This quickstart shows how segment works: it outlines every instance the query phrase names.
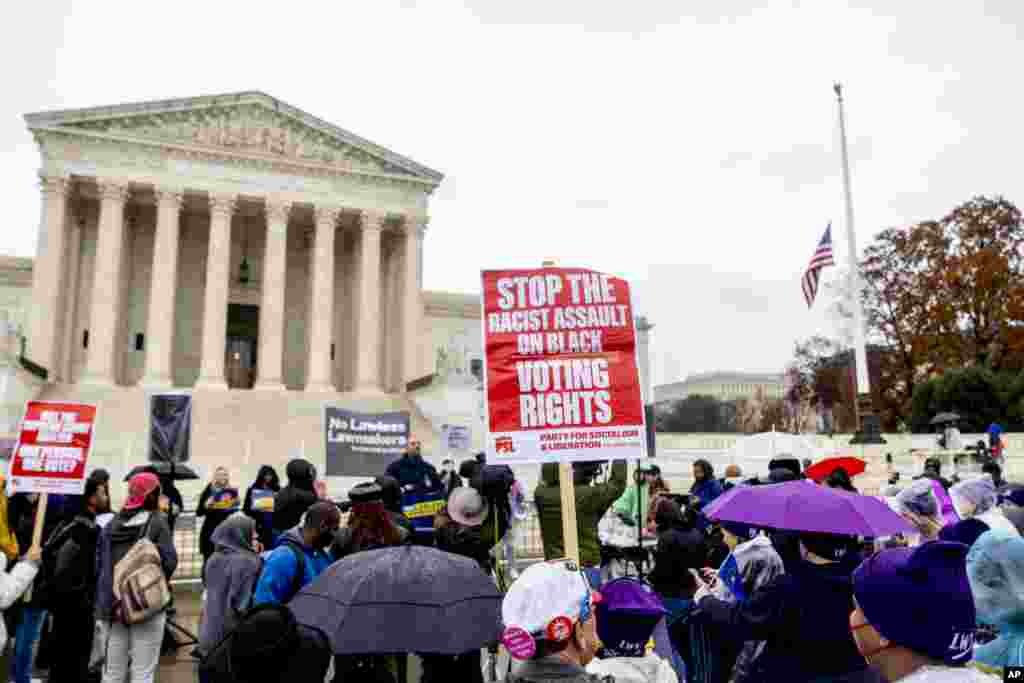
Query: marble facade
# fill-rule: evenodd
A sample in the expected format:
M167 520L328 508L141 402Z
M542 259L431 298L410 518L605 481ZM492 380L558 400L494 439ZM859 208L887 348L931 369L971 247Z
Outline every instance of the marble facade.
M26 356L49 372L49 381L66 385L172 387L219 391L230 387L272 391L404 393L409 382L433 372L433 350L423 331L422 250L429 198L442 175L260 92L245 93L33 114L24 117L40 148L42 204L38 251L32 278L32 315L28 324Z

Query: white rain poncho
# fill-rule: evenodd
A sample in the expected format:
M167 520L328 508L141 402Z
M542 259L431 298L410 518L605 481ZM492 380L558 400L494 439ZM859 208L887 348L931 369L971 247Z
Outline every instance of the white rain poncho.
M949 492L960 516L965 519L974 518L983 522L991 529L1002 530L1016 536L1020 535L1015 526L1010 522L996 505L998 498L996 488L991 479L987 477L966 481L952 487Z

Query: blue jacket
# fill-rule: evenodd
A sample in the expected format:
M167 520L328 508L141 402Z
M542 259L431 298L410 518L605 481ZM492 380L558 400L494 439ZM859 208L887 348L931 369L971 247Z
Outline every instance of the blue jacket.
M689 493L698 499L698 504L701 509L721 495L723 491L721 484L717 479L712 478L699 482L694 482Z
M282 535L273 551L267 555L254 595L253 604L285 604L294 597L293 587L295 574L298 569L298 560L293 550L286 546L290 544L301 549L306 557L304 577L301 584L302 588L309 584L332 563L332 559L323 551L313 549L305 544L299 528L295 527Z

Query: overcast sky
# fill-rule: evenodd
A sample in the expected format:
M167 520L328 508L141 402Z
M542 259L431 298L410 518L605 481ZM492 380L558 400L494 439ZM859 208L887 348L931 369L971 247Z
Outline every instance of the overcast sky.
M777 0L696 2L588 0L352 0L345 2L175 2L150 13L138 2L3 2L0 58L5 66L4 98L0 99L0 177L7 197L0 251L31 257L35 250L40 195L35 188L38 153L21 117L26 112L258 89L447 174L432 201L424 281L428 288L476 292L481 267L536 265L545 257L625 275L636 283L640 306L654 321L655 382L708 370L782 370L795 340L829 327L824 314L805 312L798 280L828 220L835 221L838 257L846 258L833 79L846 84L856 220L861 247L881 228L938 216L974 193L1000 194L1024 202L1021 127L1024 4L1018 0L906 1Z

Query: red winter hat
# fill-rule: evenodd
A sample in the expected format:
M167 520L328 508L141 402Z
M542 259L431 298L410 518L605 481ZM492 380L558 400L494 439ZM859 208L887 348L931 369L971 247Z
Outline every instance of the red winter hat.
M123 507L126 510L134 510L142 507L148 495L160 487L160 482L156 475L146 472L133 475L129 481L129 496Z

